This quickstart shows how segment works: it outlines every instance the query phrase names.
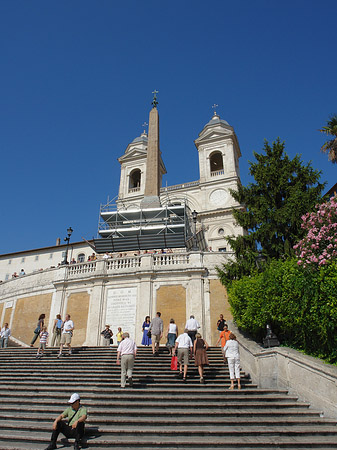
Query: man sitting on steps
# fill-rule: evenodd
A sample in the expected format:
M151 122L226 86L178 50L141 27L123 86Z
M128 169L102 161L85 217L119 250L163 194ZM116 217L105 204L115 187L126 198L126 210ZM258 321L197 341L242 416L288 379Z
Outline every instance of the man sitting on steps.
M45 450L52 450L57 449L57 439L60 432L64 434L68 438L75 438L74 450L79 450L82 437L83 437L85 424L84 423L87 417L87 411L86 407L80 405L80 397L78 393L73 393L68 402L72 405L65 409L65 411L56 418L53 424L53 430L51 438L51 442ZM68 424L62 419L68 418Z

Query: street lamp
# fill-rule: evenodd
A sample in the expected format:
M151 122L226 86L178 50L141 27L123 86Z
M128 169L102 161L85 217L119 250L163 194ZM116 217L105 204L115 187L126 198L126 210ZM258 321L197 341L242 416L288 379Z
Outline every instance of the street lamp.
M261 270L263 268L263 264L266 262L266 258L265 257L260 250L259 252L258 250L258 254L255 258L256 265L258 270Z
M67 230L67 237L64 238L64 241L68 242L67 243L66 251L64 260L62 261L61 265L67 265L68 263L67 259L68 253L69 244L71 233L72 235L73 230L70 226Z
M266 325L267 332L266 336L263 340L263 346L266 348L278 346L280 345L280 343L275 333L272 332L271 325L269 324Z
M196 236L196 226L198 213L194 210L192 213L193 227L193 249L194 251L198 250Z

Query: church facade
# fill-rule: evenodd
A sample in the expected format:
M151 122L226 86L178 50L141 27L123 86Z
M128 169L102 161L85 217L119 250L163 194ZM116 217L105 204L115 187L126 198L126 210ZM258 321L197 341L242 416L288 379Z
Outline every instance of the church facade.
M151 209L153 198L162 208L185 204L190 211L196 211L196 231L203 233L206 248L187 249L183 247L157 251L133 252L105 255L96 255L96 259L88 261L88 256L93 253L92 242L71 244L68 260L73 259L75 263L64 266L56 265L64 256L65 246L57 246L0 256L0 323L8 322L12 330L12 337L22 344L29 344L39 315L45 312L50 334L55 315L70 313L75 324L74 345L101 345L101 333L106 323L110 325L115 335L119 326L130 333L139 345L142 337L141 327L146 315L154 317L157 310L161 312L166 330L170 319L174 318L181 332L190 314L194 314L201 326L200 333L213 345L217 339L216 321L221 313L230 319L230 311L225 290L218 280L216 268L233 255L224 238L227 235L240 235L244 231L235 224L231 210L240 207L229 194L229 189L235 189L240 181L239 166L240 148L233 128L215 113L209 122L204 126L195 142L199 158L200 179L173 186L161 187L161 179L166 170L157 143L157 157L152 158L149 148L157 138L151 138L151 126L159 128L151 119L152 109L149 122L149 137L145 132L129 144L119 160L121 167L120 183L116 208L122 211L136 210L143 207ZM12 273L21 271L21 266L25 266L25 275L12 279ZM156 167L156 180L153 181L153 170L149 164L148 158L153 159L152 168ZM157 191L146 190L148 185L158 185Z

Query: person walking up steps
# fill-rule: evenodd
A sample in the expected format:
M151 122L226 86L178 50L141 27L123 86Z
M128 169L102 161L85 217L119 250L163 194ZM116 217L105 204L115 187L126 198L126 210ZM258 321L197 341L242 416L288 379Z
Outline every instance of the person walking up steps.
M128 378L129 387L133 387L133 378L132 380L133 372L134 362L137 352L137 347L134 341L130 338L129 333L125 332L123 335L123 339L119 345L117 349L117 359L116 363L121 365L121 388L125 388L126 382L126 375Z
M163 334L163 321L161 318L161 313L157 311L156 317L152 320L150 324L149 331L151 331L152 347L152 349L153 355L158 356L159 354L159 347L160 339L162 338Z
M74 324L72 320L70 319L70 315L66 314L64 323L63 324L63 329L61 339L61 343L59 353L57 357L60 358L62 355L63 346L66 345L68 346L69 355L73 354L72 353L71 348L71 342L74 328Z
M31 342L30 347L33 347L34 345L34 344L39 336L43 326L44 326L44 324L45 314L41 314L39 317L36 328L35 328L34 332L34 336Z
M46 348L47 343L49 334L47 331L47 327L45 326L43 326L40 335L40 342L36 357L37 359L42 358L43 355Z
M59 314L57 314L55 321L54 319L53 330L53 335L52 337L51 346L54 347L56 343L57 348L58 347L60 346L60 342L61 338L63 321L62 322L61 315Z
M206 352L209 346L208 346L207 342L203 339L201 337L200 333L196 333L196 339L194 342L194 346L195 364L198 368L198 370L200 377L200 383L204 385L204 367L205 365L209 365L208 357Z
M232 331L228 330L228 325L226 324L225 323L223 331L220 332L219 338L216 343L216 345L217 347L221 339L221 346L224 359L224 362L226 362L226 358L224 350L224 348L227 342L230 338L229 337Z
M195 318L194 315L190 315L190 317L187 321L185 327L185 329L187 329L188 334L192 341L192 343L194 343L195 337L196 334L198 329L200 328L200 324L198 322Z
M178 336L175 342L175 348L173 352L173 357L177 353L179 366L180 370L179 377L183 379L184 382L186 382L187 371L189 363L189 351L192 355L193 348L193 344L186 328L183 334Z
M240 364L239 345L236 339L236 335L234 333L230 333L229 338L224 348L225 355L228 361L228 365L230 374L231 385L229 389L232 390L234 389L234 380L236 377L238 389L241 389L240 376Z

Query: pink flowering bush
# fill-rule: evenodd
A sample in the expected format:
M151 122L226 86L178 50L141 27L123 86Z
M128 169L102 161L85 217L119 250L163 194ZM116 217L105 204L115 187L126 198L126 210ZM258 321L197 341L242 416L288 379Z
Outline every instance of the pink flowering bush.
M310 266L322 266L327 264L336 259L337 253L337 197L335 196L330 201L316 206L316 211L302 216L302 222L301 227L307 232L306 236L293 247L298 258L297 264L305 267Z

